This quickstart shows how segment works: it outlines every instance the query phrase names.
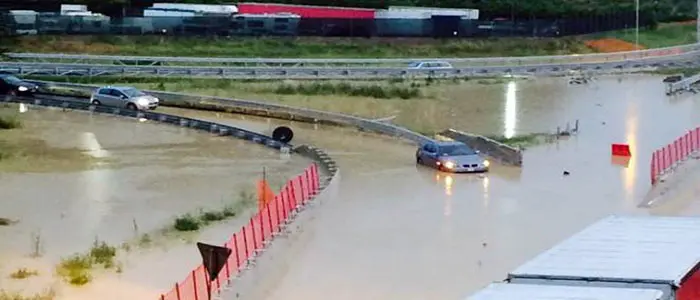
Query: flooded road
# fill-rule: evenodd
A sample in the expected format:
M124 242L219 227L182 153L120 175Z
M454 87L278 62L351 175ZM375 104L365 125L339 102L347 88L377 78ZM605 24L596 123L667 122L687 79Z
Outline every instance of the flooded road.
M216 137L193 130L117 117L30 107L22 116L25 135L44 141L54 148L77 148L96 158L87 169L64 171L58 167L48 172L0 172L0 216L19 221L12 226L0 226L0 289L12 289L17 282L6 278L19 267L35 267L51 281L52 269L62 257L88 251L96 239L118 246L144 233L150 233L154 240L159 230L170 227L176 216L186 213L196 213L201 209L221 209L226 205L239 201L241 192L254 193L255 180L261 177L263 167L272 186L279 186L311 162L300 157L282 157L278 151L227 137ZM190 245L183 250L171 245L163 245L168 251L161 250L154 254L142 249L135 256L151 256L151 265L135 259L125 261L120 285L146 289L153 297L185 276L200 260L195 247ZM232 220L213 230L205 230L199 235L190 235L190 239L197 239L219 244L227 240L232 233L237 231L240 221ZM42 289L47 286L26 280L19 283ZM41 257L35 261L27 258L38 250ZM141 272L132 272L139 267Z
M502 280L508 271L597 219L611 213L651 213L646 209L636 207L649 190L649 161L652 151L700 124L700 98L696 96L665 97L661 77L639 75L626 78L604 77L589 85L569 86L565 77L503 84L501 96L488 98L477 95L459 105L498 107L485 116L494 120L487 127L477 119L470 121L465 117L456 129L508 136L531 132L551 131L569 121L580 120L580 134L557 143L533 147L525 152L525 165L520 169L497 166L488 175L447 175L414 165L414 146L346 129L291 123L296 132L295 143L309 142L327 150L338 160L342 176L339 197L329 202L316 212L318 216L310 228L302 233L294 251L289 251L288 266L268 277L280 279L260 286L258 293L245 299L327 299L330 294L336 299L458 299L495 280ZM290 122L199 112L188 112L192 115L269 132L277 125ZM629 143L633 157L626 167L611 163L610 143ZM683 214L681 209L671 209L664 214Z

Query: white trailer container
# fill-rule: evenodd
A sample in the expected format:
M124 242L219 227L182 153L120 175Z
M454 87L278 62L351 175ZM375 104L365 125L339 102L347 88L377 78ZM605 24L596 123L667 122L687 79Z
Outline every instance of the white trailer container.
M697 268L700 261L700 218L692 217L620 216L610 216L597 222L524 264L508 275L508 281L513 283L553 285L564 285L639 288L649 288L661 290L669 299L680 300L700 300L700 273Z
M472 20L478 20L479 16L479 9L468 9L446 8L422 7L393 6L389 6L388 10L393 12L416 13L427 13L431 16L458 16L463 19Z
M597 287L552 286L525 284L501 283L494 283L470 296L464 300L665 300L663 291L648 289L615 288Z
M234 5L217 5L195 4L164 3L155 3L151 8L162 9L180 10L187 11L192 11L197 13L218 14L233 14L238 13L238 8Z

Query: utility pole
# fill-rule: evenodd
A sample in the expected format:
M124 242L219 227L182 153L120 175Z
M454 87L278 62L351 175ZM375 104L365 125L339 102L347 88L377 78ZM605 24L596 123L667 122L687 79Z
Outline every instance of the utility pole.
M640 5L639 1L641 0L635 0L635 45L638 50L639 48L639 15ZM700 0L697 0L699 5L700 5Z
M697 42L700 42L700 0L697 0L697 7L698 11L697 12L696 32L696 36Z

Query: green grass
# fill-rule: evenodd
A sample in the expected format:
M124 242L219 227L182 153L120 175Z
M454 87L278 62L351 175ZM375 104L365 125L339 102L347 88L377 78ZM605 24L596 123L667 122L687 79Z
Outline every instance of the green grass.
M545 134L537 133L530 134L518 135L508 138L504 136L487 136L487 138L491 139L510 146L518 148L524 148L539 144L541 143Z
M52 290L48 290L42 293L35 294L30 296L27 296L21 293L15 292L11 292L0 289L0 300L51 300L56 299L56 293Z
M38 271L34 270L29 270L26 268L21 268L17 270L10 274L10 278L15 279L25 279L33 276L37 276L39 274Z
M112 268L115 266L116 248L105 243L96 240L88 253L84 254L76 254L68 258L63 259L56 268L57 274L69 284L79 286L89 283L92 279L91 271L94 266L102 265L105 268Z
M271 90L271 92L281 95L344 95L356 97L361 96L382 99L388 99L395 98L406 99L417 98L421 96L420 89L415 87L395 85L363 84L353 84L346 82L310 82L312 83L281 84Z
M0 110L0 130L1 130L13 129L22 128L22 123L17 113L12 113L4 112Z
M658 48L674 46L695 43L696 41L696 24L663 24L656 29L650 30L640 30L639 35L639 44L649 49L652 48ZM615 31L591 35L591 37L600 38L615 38L626 41L634 44L636 35L634 29L629 29L627 30Z
M387 57L464 57L517 56L578 53L590 52L579 38L513 38L437 40L429 38L419 39L387 39L294 37L286 38L205 38L183 37L139 36L27 36L6 40L2 45L10 52L88 53L95 54L161 56L239 57L328 57L364 57L368 58Z
M202 210L196 215L188 213L175 218L172 228L178 231L184 232L191 231L196 231L205 226L237 216L241 212L255 202L254 195L243 191L239 195L237 200L232 203L225 206L218 210Z

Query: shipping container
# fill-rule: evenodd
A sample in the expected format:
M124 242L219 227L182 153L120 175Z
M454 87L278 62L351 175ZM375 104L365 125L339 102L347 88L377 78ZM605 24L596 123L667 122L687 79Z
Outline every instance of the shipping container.
M391 37L415 37L430 36L432 31L431 15L429 12L419 11L401 11L377 10L375 14L375 19L376 33L378 36Z
M467 9L445 8L423 7L392 6L387 8L389 11L400 12L419 12L428 13L432 16L457 16L463 19L473 20L477 20L479 17L479 9Z
M239 14L234 17L234 20L232 26L232 34L237 35L247 35L260 36L264 35L285 36L297 35L300 16L292 14Z
M572 300L665 300L663 291L649 289L614 288L598 287L553 286L547 286L528 284L498 283L494 283L466 298L465 300Z
M222 14L233 14L238 13L238 8L234 5L217 5L195 4L189 4L167 3L154 3L152 8L156 9L165 10L170 9L174 10L191 11L197 13Z
M373 9L357 8L335 7L313 6L278 4L260 3L238 3L238 12L244 14L270 14L289 13L301 16L301 18L337 19L361 19L370 20L374 18L375 10Z
M610 216L599 221L530 260L509 274L507 281L512 283L558 285L579 285L642 288L651 288L661 290L672 300L700 300L700 275L698 271L700 260L700 218L686 217L632 216Z

